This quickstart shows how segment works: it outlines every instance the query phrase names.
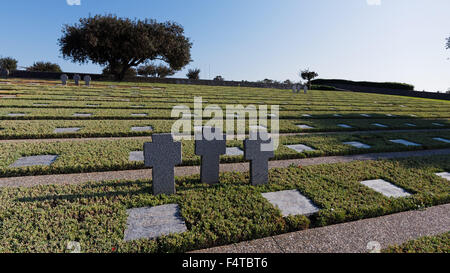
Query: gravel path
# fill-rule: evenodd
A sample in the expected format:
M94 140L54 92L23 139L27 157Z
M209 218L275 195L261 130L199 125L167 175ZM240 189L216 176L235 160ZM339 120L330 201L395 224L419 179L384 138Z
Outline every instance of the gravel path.
M307 230L246 242L204 250L196 251L196 253L365 253L369 252L368 247L369 242L377 242L373 245L379 245L382 249L392 245L398 245L411 240L426 236L430 236L442 234L450 231L450 204L433 207L422 211L411 211L375 218Z
M45 143L58 142L81 141L106 140L139 140L146 139L151 141L151 136L133 136L131 137L90 137L56 138L27 139L6 139L0 140L0 143ZM328 134L332 135L339 134L361 134L384 133L403 133L426 132L430 132L449 131L450 129L414 129L410 130L380 130L358 131L344 131L322 132L316 132L294 133L280 133L279 136L284 136L307 135L319 135Z
M0 178L0 187L29 187L41 185L47 185L56 184L61 185L80 184L91 181L95 182L99 181L116 180L130 180L149 179L152 175L152 169L142 169L140 170L112 171L106 172L83 173L73 174L48 175L36 176L28 176L4 178ZM293 165L307 166L312 165L342 163L356 161L361 161L398 158L415 157L437 155L445 155L450 154L450 149L442 149L438 150L431 150L384 153L376 153L356 155L340 156L334 156L286 160L274 161L269 161L269 168L284 168ZM220 172L245 172L249 170L249 162L242 163L220 164ZM200 170L200 166L175 167L175 175L180 177L199 174Z

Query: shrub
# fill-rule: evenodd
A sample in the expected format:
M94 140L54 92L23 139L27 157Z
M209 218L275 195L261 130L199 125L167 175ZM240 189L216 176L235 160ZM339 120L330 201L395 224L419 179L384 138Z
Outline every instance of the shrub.
M187 79L195 80L199 80L199 75L201 71L201 70L197 68L195 69L189 69L187 74L185 75L189 78Z
M62 70L60 66L58 64L49 62L45 62L41 61L42 62L36 62L31 66L26 69L27 71L36 72L62 72Z

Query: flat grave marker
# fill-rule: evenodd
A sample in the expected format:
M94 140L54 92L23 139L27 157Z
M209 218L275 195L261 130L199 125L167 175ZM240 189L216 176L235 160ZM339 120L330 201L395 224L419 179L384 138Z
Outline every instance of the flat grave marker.
M38 155L36 156L32 156L22 157L17 160L12 164L8 167L20 167L41 166L50 166L58 157L58 155Z
M127 227L124 234L124 241L130 241L142 239L154 239L166 235L186 232L187 228L184 220L181 215L179 206L176 204L170 204L154 207L148 207L129 209L127 211Z
M132 113L131 116L136 117L145 117L149 115L145 113L144 113Z
M22 117L27 115L24 113L10 113L8 114L7 115L7 116L12 117Z
M299 153L302 153L306 151L314 151L316 150L308 146L301 144L296 144L294 145L285 145L286 147Z
M396 140L389 140L389 141L397 144L401 144L407 146L421 146L423 145L412 142L402 139L398 139Z
M315 128L308 125L300 124L295 126L299 127L301 129L313 129Z
M440 123L432 123L432 125L436 126L443 127L444 125Z
M382 194L387 197L393 197L397 198L402 197L407 197L411 195L411 194L407 192L403 189L388 182L382 179L378 179L374 180L371 180L363 181L360 183Z
M227 147L226 150L226 155L229 156L243 156L244 154L243 150L242 150L238 147Z
M378 123L374 123L371 125L378 127L384 128L388 128L388 126L383 124Z
M417 127L417 125L410 123L405 123L404 125L411 127Z
M371 146L360 142L354 141L350 142L345 142L342 144L349 145L350 145L357 148L362 149L367 149L371 148Z
M153 131L153 127L151 126L140 126L142 127L136 126L138 127L131 127L131 131L138 132L140 132Z
M144 152L142 151L134 151L129 153L129 161L136 162L144 161Z
M55 133L72 133L77 132L82 129L78 127L74 127L70 128L57 128L52 132Z
M263 193L262 196L270 202L273 206L278 208L282 213L284 217L292 215L303 215L307 216L316 213L320 210L313 202L304 196L297 190L286 190L286 191Z
M349 129L350 128L354 128L352 126L345 124L338 124L337 126L342 128L346 128Z
M360 114L360 116L367 117L371 117L371 115L365 114Z
M447 143L450 143L450 140L443 138L438 137L436 138L432 138L435 140Z
M93 115L90 113L77 113L73 114L73 117L90 117Z
M450 181L450 173L448 172L444 172L440 173L437 173L436 175L441 177L445 179Z

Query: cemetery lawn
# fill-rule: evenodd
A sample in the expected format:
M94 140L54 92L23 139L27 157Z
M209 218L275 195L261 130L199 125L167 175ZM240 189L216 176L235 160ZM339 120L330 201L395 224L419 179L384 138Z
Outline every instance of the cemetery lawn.
M80 242L83 252L181 252L245 241L295 231L405 211L418 209L450 202L450 191L448 181L434 174L450 170L450 155L411 159L357 162L328 165L320 165L300 168L296 166L271 170L268 185L256 187L249 185L248 173L231 173L221 174L221 183L213 186L201 184L198 176L177 178L177 194L170 196L151 196L151 181L117 181L90 183L73 186L52 185L29 188L5 188L0 191L0 252L67 252L67 243L71 241ZM185 233L160 237L154 240L123 241L128 209L177 203L188 229ZM261 193L297 189L320 208L319 212L309 216L295 216L283 217L280 211L262 197ZM401 198L388 198L359 183L370 179L384 179L408 191L412 196ZM432 244L424 241L426 245Z
M391 246L381 252L386 253L450 253L450 232L440 235L434 236L430 236L419 238L420 239L410 241L398 246Z

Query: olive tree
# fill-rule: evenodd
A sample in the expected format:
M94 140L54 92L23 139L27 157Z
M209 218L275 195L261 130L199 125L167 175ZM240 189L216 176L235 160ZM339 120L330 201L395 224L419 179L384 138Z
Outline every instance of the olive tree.
M63 35L58 41L63 58L74 62L85 63L90 62L107 67L109 72L113 74L117 80L122 80L129 69L154 60L159 60L165 62L175 71L180 70L192 60L190 50L192 46L189 38L185 37L183 26L173 22L158 22L152 19L141 20L124 18L119 18L114 15L97 15L92 17L80 19L78 24L63 26Z

